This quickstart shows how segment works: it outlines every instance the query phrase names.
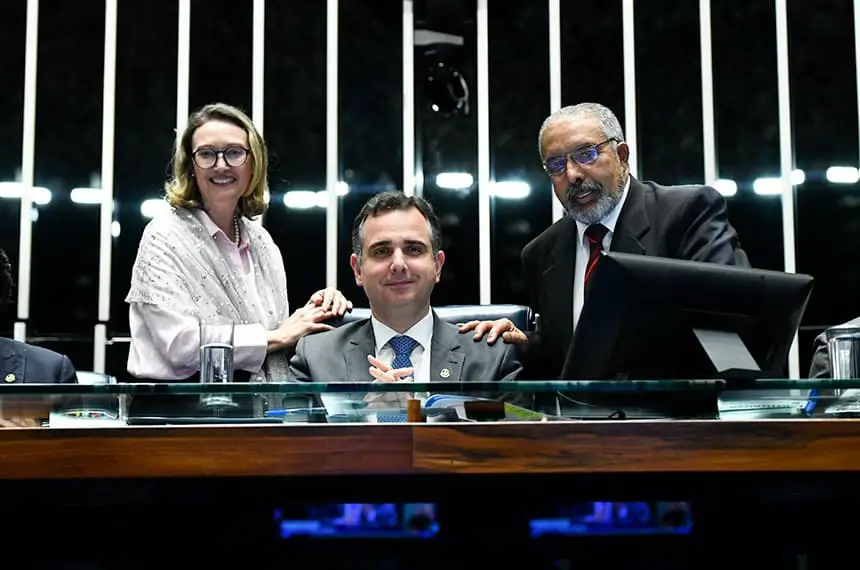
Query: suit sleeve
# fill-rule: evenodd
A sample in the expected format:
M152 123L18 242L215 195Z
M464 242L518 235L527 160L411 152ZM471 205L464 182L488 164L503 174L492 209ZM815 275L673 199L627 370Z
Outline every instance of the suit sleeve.
M296 346L295 354L290 358L289 381L312 381L310 374L309 365L305 356L306 348L306 337L302 337L299 341Z
M504 345L505 349L498 369L496 373L495 381L511 381L516 380L519 375L522 371L522 366L518 358L518 351L516 345Z
M533 247L526 246L521 253L521 264L526 283L529 291L529 298L530 306L540 320L540 313L543 309L538 302L540 298L539 285L540 279L537 269L533 267L536 252L532 251ZM541 379L545 374L541 366L546 360L543 356L542 340L540 330L525 331L528 342L528 346L522 357L523 364L530 371L529 378Z
M714 188L704 186L686 206L681 215L681 223L684 230L679 244L678 255L680 259L746 267L750 266L747 256L740 246L738 235L728 221L726 201Z
M57 378L59 383L76 383L78 382L75 369L67 356L63 355L61 360L60 371Z
M516 345L503 344L498 346L503 346L504 350L500 358L493 377L493 381L512 381L517 380L521 373L523 368L517 356L518 350ZM486 395L485 397L514 405L528 408L533 407L533 394L517 391L513 391Z
M831 378L832 374L830 367L828 349L824 333L822 333L814 339L814 352L808 378Z

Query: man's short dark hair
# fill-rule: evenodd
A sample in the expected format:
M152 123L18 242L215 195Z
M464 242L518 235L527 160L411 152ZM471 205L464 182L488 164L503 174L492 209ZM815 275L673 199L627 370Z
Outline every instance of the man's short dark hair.
M361 261L364 235L364 227L368 218L387 212L408 210L414 207L420 212L427 222L429 231L432 250L435 256L441 248L441 230L439 220L429 202L418 196L406 196L402 191L387 191L375 195L369 200L364 205L354 221L352 233L352 251Z
M12 269L11 264L7 255L3 249L0 249L0 305L4 305L11 301L12 297L12 293L14 286L14 282L12 276Z

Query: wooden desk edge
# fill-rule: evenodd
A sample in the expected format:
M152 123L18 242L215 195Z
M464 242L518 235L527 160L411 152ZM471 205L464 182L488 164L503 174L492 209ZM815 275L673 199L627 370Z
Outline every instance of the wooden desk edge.
M860 420L759 420L735 422L719 421L680 421L524 422L497 424L333 425L141 427L66 429L0 429L0 479L36 479L373 475L378 474L506 474L797 471L860 471Z

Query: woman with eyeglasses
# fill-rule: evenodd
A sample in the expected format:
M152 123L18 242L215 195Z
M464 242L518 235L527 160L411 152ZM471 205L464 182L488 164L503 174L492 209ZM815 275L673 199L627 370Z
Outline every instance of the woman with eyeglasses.
M268 232L253 219L265 211L267 156L266 144L248 116L236 107L219 103L207 105L191 115L174 151L172 179L166 184L166 199L172 209L154 218L144 230L132 272L131 287L126 299L130 306L131 345L127 371L136 378L160 380L185 380L199 372L200 322L232 322L235 378L257 381L285 381L289 357L300 337L332 328L323 321L343 315L353 305L334 287L315 292L306 305L289 314L283 258Z

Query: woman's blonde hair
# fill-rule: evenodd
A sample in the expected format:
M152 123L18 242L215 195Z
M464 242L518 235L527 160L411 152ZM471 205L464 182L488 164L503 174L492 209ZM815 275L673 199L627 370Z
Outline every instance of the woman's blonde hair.
M253 173L248 189L238 202L239 212L246 217L251 218L261 214L266 210L265 195L267 188L267 149L264 141L249 117L238 108L222 103L213 103L203 107L190 116L183 134L176 142L172 164L172 177L165 185L166 199L173 208L202 208L202 197L195 178L192 175L193 170L191 141L194 133L203 124L215 120L227 122L243 129L247 133L250 152L250 157L253 161Z

